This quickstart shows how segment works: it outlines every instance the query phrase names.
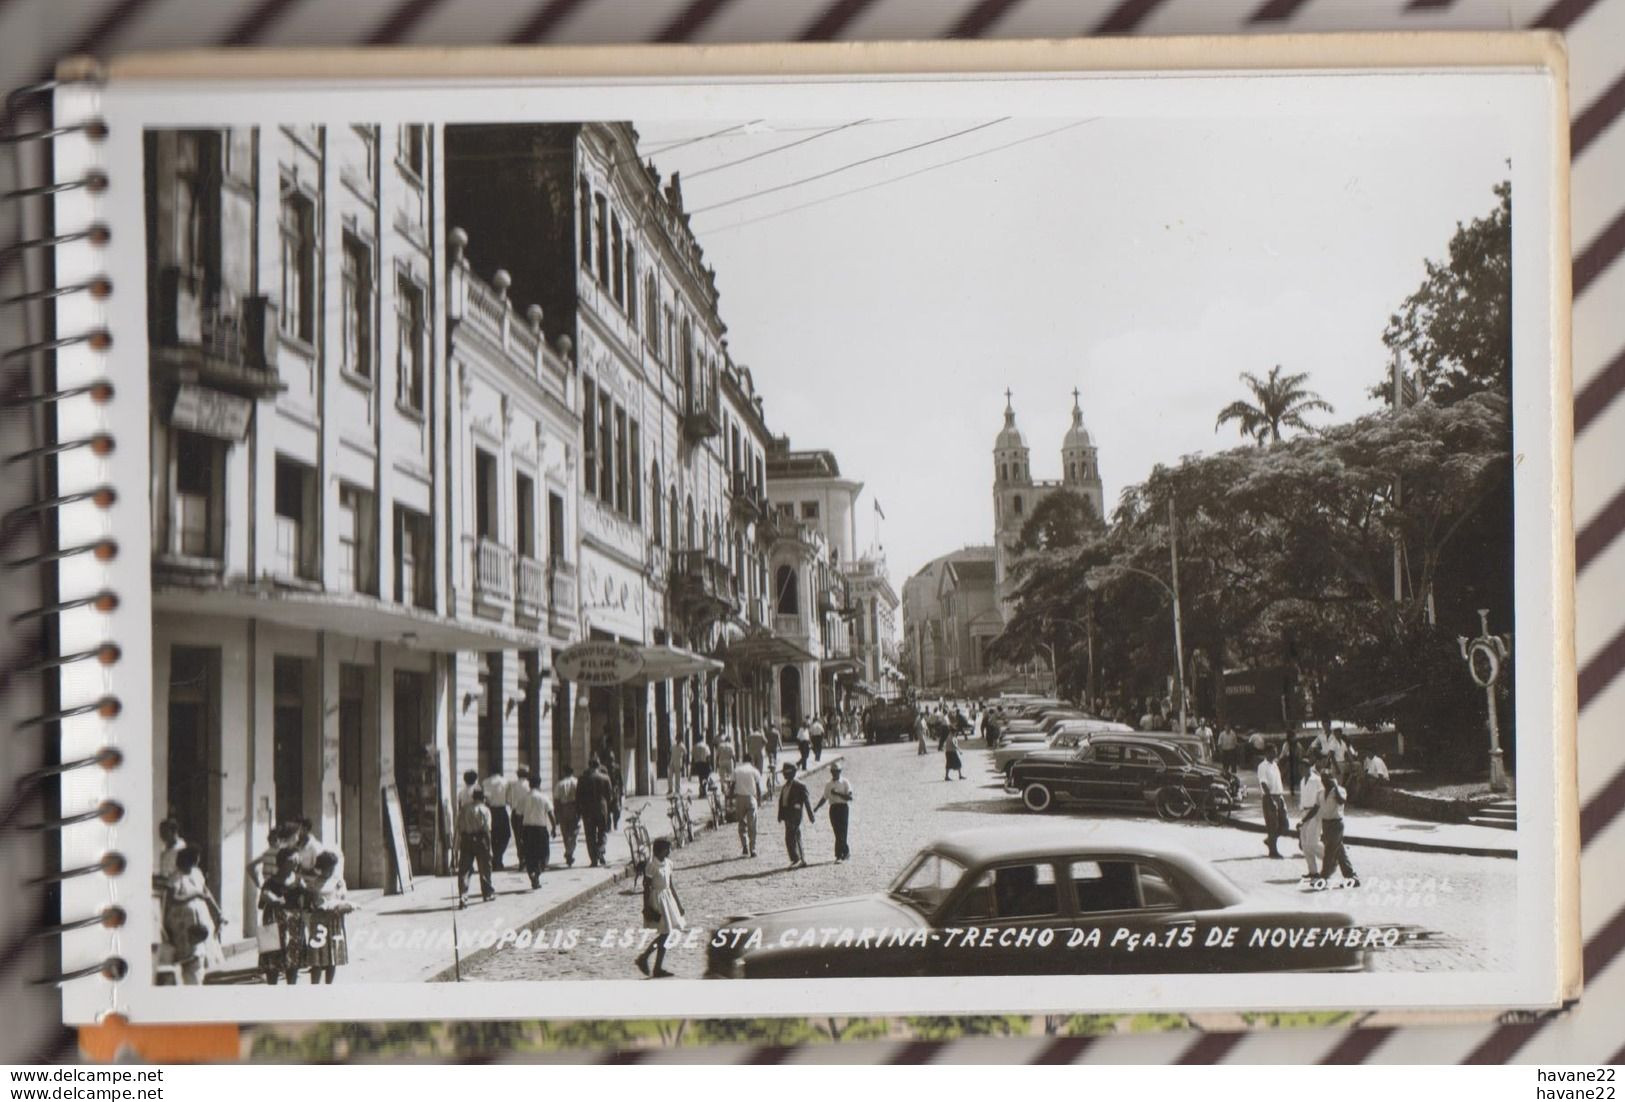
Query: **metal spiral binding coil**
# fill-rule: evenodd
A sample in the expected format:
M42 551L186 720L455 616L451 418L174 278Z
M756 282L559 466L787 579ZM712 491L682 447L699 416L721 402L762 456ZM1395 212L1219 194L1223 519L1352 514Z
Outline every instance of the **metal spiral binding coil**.
M35 641L36 660L14 662L0 672L0 691L17 675L43 678L45 708L17 724L15 734L41 729L54 736L61 721L82 715L118 716L121 702L112 694L81 702L61 702L58 680L64 667L91 661L107 668L119 661L120 649L110 641L71 654L60 651L57 621L61 613L87 608L110 613L119 603L113 591L62 596L57 593L57 567L63 560L87 554L108 562L118 554L115 541L103 538L62 546L56 535L56 512L63 507L87 501L105 511L117 500L111 486L58 490L54 488L0 517L0 573L39 567L45 571L44 601L11 617L10 628ZM0 411L32 410L37 416L63 400L87 396L99 406L111 400L115 389L106 380L57 389L54 357L60 350L83 347L100 352L112 347L107 329L57 334L47 309L61 299L80 294L105 301L113 287L104 275L59 285L52 279L0 300L0 311L42 310L46 327L39 338L0 350ZM46 763L17 779L10 797L0 808L0 831L52 835L81 823L119 823L125 810L116 800L104 799L91 808L64 812L48 806L61 800L51 792L64 775L82 770L112 771L122 763L123 753L109 745L87 756L60 762L54 740L47 751ZM73 243L105 248L112 237L100 223L58 232L50 225L53 198L71 192L101 193L109 185L106 174L91 170L72 180L51 180L48 170L43 183L18 180L19 187L0 193L0 206L37 204L38 222L47 232L0 247L0 277L37 254L51 271L56 249ZM51 119L51 95L63 84L49 80L17 89L7 95L0 125L0 150L11 152L29 143L44 143L48 166L51 141L76 135L95 143L107 138L107 126L99 117L60 126ZM55 459L82 448L99 457L111 454L115 441L104 432L58 441L46 418L43 436L32 446L4 455L0 473L27 463L44 476L35 480L36 488L55 484ZM0 971L7 971L34 944L88 928L120 929L128 917L123 907L113 902L92 916L44 918L0 949ZM47 871L27 884L41 890L84 876L118 877L126 870L126 858L115 850L88 864L64 868L60 853L54 854ZM128 963L115 951L98 962L34 978L36 984L63 984L95 975L115 983L128 975ZM5 551L31 532L36 534L38 550L10 556ZM25 808L43 798L47 814L36 822L17 823ZM18 127L24 117L33 121L30 128Z

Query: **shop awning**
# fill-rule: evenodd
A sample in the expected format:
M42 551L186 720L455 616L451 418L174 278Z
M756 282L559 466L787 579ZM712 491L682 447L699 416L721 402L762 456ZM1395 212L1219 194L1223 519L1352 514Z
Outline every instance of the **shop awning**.
M324 592L245 582L208 588L157 584L153 592L153 609L162 612L251 619L312 631L325 631L432 652L519 650L549 650L550 640L540 633L494 622L453 620L431 611L403 606L364 594Z
M764 631L745 635L728 643L721 652L721 657L731 666L748 666L762 664L780 664L810 662L815 657L789 639Z
M675 646L661 644L657 645L644 645L637 648L643 659L643 670L628 683L635 684L645 684L693 675L720 671L723 667L723 662Z

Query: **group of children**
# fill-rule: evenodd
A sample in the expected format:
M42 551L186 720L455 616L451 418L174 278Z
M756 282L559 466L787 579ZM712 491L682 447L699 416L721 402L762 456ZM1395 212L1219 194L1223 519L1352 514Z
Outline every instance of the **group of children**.
M307 970L310 983L333 983L337 967L348 962L345 915L355 909L348 899L340 855L314 840L308 820L271 828L268 847L250 867L250 874L259 890L259 967L267 983L296 983L301 969Z

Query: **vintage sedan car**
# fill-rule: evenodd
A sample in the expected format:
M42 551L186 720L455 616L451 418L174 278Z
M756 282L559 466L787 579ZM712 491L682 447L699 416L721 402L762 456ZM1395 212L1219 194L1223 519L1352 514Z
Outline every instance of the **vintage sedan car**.
M1180 849L1132 840L1114 825L1074 823L1063 826L986 828L949 834L923 847L885 891L730 919L708 939L708 978L939 977L978 975L1073 975L1361 970L1389 932L1365 930L1344 912L1300 909L1287 899L1251 898L1203 859Z
M1198 763L1176 744L1145 734L1098 735L1073 751L1051 750L1031 753L1012 765L1007 776L1007 786L1020 794L1027 809L1039 812L1051 810L1058 801L1071 801L1085 806L1151 808L1166 818L1181 818L1195 813L1217 818L1237 809L1241 794L1239 782L1219 768Z
M1017 735L995 751L993 757L994 768L1001 774L1007 774L1013 763L1035 752L1050 750L1075 750L1083 745L1093 736L1101 734L1133 734L1132 728L1122 724L1099 720L1073 720L1051 727L1048 734L1041 738L1036 735Z

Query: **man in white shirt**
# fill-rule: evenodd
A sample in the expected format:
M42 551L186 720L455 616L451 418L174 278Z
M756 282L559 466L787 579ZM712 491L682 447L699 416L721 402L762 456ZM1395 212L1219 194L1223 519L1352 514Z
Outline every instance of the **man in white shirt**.
M1247 742L1250 749L1251 760L1258 761L1262 759L1267 743L1266 739L1262 732L1255 730L1249 734Z
M1305 878L1311 881L1318 876L1323 854L1321 821L1316 811L1324 789L1317 768L1307 768L1297 793L1299 815L1298 832L1301 853L1306 863Z
M541 785L540 775L527 778L527 784L523 787L516 785L509 787L510 814L522 821L523 841L520 850L524 868L533 889L539 887L541 874L547 865L550 853L550 839L556 827L553 805Z
M1232 773L1238 772L1239 764L1239 735L1233 726L1227 725L1222 728L1217 740L1217 747L1219 762L1227 770Z
M848 834L850 806L855 796L850 782L844 779L841 762L837 761L830 766L830 779L824 787L822 796L813 810L818 811L827 802L830 808L829 815L834 834L836 863L846 862L850 857Z
M1365 774L1370 780L1386 782L1390 779L1389 771L1384 761L1374 750L1368 756L1365 763Z
M505 787L510 796L508 812L512 837L516 854L516 866L522 870L528 867L525 848L526 838L523 822L523 816L526 793L530 790L529 771L526 765L518 765L516 772L516 779L505 781Z
M492 820L491 841L492 871L504 871L503 859L511 836L511 826L507 809L507 796L508 782L500 771L494 770L481 786L485 795L485 802Z
M1277 750L1273 745L1267 745L1263 750L1263 757L1257 768L1257 778L1259 783L1266 830L1266 846L1269 856L1273 858L1284 857L1277 849L1277 838L1287 833L1283 782L1279 768L1276 762Z
M743 857L752 857L756 856L757 828L757 808L765 796L765 787L761 772L755 766L748 758L735 765L732 775L732 793Z

